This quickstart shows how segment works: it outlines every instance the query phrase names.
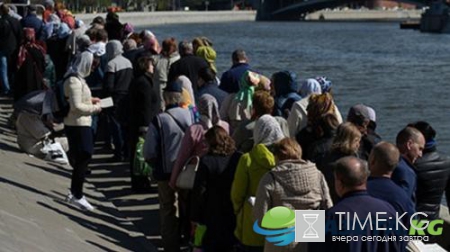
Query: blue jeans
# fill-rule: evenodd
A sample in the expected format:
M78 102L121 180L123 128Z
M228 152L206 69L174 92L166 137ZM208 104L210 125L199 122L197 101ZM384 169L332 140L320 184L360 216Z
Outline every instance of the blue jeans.
M9 92L10 91L10 87L8 77L8 68L7 66L8 62L8 58L4 53L0 51L0 80L3 85L2 86L2 92L5 93Z

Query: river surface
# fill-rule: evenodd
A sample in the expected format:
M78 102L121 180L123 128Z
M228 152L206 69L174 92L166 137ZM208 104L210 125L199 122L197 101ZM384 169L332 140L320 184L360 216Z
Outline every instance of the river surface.
M197 36L205 36L211 39L217 52L217 67L220 74L231 66L231 52L240 47L248 53L252 67L269 76L279 70L289 70L295 72L300 80L320 75L327 76L333 83L333 94L342 114L346 116L348 109L354 104L363 103L374 108L377 114L378 133L386 140L393 142L398 131L408 123L420 120L428 121L437 131L438 149L450 155L450 102L449 98L450 74L450 35L421 33L417 31L399 29L399 24L394 22L376 22L372 23L362 22L288 22L242 22L232 23L169 25L150 27L160 41L168 37L191 40Z

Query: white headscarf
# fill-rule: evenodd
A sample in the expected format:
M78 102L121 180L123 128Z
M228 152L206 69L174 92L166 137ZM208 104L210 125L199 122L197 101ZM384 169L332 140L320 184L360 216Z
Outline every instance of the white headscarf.
M304 80L300 89L300 93L302 97L306 97L312 94L321 94L322 92L321 86L319 82L315 79L309 78L311 79Z
M253 132L254 145L260 144L269 145L278 141L285 137L279 124L276 119L272 116L266 114L257 119Z
M65 77L66 77L72 74L76 74L78 77L82 78L86 78L90 73L93 61L93 54L90 52L87 51L77 54L74 62L69 68L65 75Z
M193 85L191 81L186 76L182 75L176 79L176 83L177 82L181 84L183 89L184 89L189 93L190 99L190 104L193 104L191 105L196 106L195 95L194 97L193 89L192 85Z

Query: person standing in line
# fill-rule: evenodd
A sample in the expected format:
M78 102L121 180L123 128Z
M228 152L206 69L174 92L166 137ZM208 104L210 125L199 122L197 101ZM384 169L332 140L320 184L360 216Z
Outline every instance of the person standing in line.
M133 66L129 60L122 56L123 50L122 44L117 40L110 40L106 45L106 57L108 61L104 81L104 91L106 96L111 96L114 103L114 107L107 110L108 115L110 132L111 132L114 145L114 152L113 161L120 162L125 160L128 156L127 139L126 118L128 117L129 101L128 92L130 84L133 78Z
M322 173L316 168L315 164L302 159L302 149L296 141L287 137L273 145L274 155L277 161L277 165L262 177L257 190L255 204L253 208L253 214L254 220L262 220L267 211L274 207L279 206L287 207L293 210L314 210L318 209L325 210L330 208L333 204L330 197L328 186ZM264 247L264 252L302 252L307 251L307 243L292 243L286 246L276 246L266 241Z
M149 125L145 140L143 153L145 159L153 168L153 176L157 182L158 186L158 198L160 206L159 212L160 220L160 229L164 251L173 252L180 252L181 238L181 227L178 213L180 210L178 199L179 195L169 184L170 179L185 132L188 127L193 124L191 113L189 110L180 106L182 99L182 85L178 82L173 82L168 84L164 90L163 96L165 103L165 112L156 115Z
M67 115L64 119L65 130L69 145L69 151L68 155L70 164L73 168L71 183L71 188L66 200L70 203L84 210L91 211L95 208L88 202L83 194L83 185L88 164L90 163L94 148L93 135L91 127L92 121L91 115L100 112L101 108L99 103L101 99L91 97L91 93L89 88L84 79L90 73L93 61L93 55L87 51L78 55L74 63L66 74L67 79L64 83L64 95L67 97L70 109Z
M396 211L388 202L370 196L367 191L367 179L370 173L366 161L360 159L355 157L350 156L339 159L336 163L334 173L335 185L335 189L341 200L324 214L327 225L335 226L337 228L326 231L324 243L309 243L309 251L345 252L378 251L388 252L393 251L404 251L404 242L400 241L399 235L395 231L387 227L392 225L389 220L395 220L396 216ZM351 222L357 217L363 219L370 217L375 220L376 216L389 221L377 222L377 227L370 225L346 225L347 221ZM341 234L341 233L356 238L356 240L347 242L332 239L332 237ZM381 240L377 239L360 239L365 236L368 237L393 237L394 239ZM342 221L342 212L344 212L349 217Z
M412 127L406 127L398 133L396 139L396 143L399 150L401 154L400 160L397 166L392 175L392 180L403 189L412 200L414 204L414 210L415 208L416 200L417 178L415 171L414 164L418 158L422 157L422 154L425 147L425 140L423 134L418 130Z
M197 95L197 87L198 73L200 69L204 68L209 66L207 62L202 58L198 56L194 55L192 43L187 41L180 42L178 47L180 56L181 58L173 63L170 67L169 71L168 80L170 82L175 81L179 76L183 75L189 78L192 84L193 92L194 90L194 95Z
M14 73L16 68L15 67L17 59L17 51L19 47L22 37L22 28L20 22L14 18L9 15L10 11L9 7L5 3L0 6L0 38L1 36L0 45L0 80L2 84L2 94L10 94L10 83L8 73ZM8 64L11 66L8 68Z
M249 60L247 56L245 51L241 49L236 49L232 54L232 67L227 71L223 73L220 82L220 89L228 93L237 93L240 89L239 85L242 75L247 71L252 69L249 64Z
M436 132L430 124L424 121L419 121L408 125L419 130L424 135L426 142L423 152L423 156L417 159L414 169L417 176L417 189L416 193L417 199L417 204L416 208L417 212L423 212L428 215L427 219L432 220L439 219L439 215L442 198L444 191L446 191L446 198L448 203L450 200L450 158L437 151Z

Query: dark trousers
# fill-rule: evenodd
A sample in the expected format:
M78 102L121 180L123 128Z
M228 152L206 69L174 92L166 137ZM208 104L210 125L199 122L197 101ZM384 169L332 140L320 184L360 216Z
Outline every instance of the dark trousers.
M114 156L122 158L128 156L128 151L127 149L128 147L126 143L126 139L127 133L117 118L113 113L109 113L108 115L109 131L112 135L112 139L114 146Z
M77 126L65 126L65 129L68 140L69 146L69 152L68 154L69 162L73 169L72 173L71 188L71 192L75 198L80 199L83 195L83 186L85 178L86 171L91 160L93 151L93 136L91 127Z

